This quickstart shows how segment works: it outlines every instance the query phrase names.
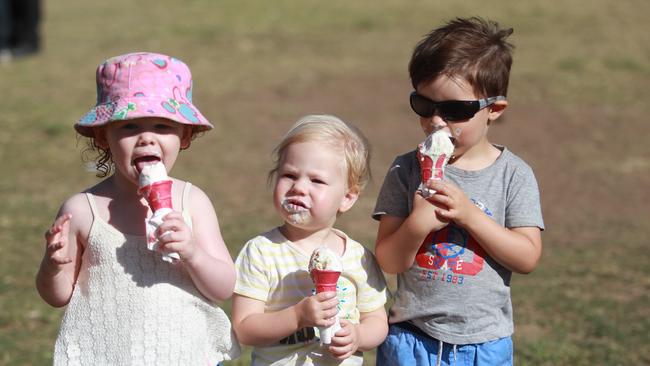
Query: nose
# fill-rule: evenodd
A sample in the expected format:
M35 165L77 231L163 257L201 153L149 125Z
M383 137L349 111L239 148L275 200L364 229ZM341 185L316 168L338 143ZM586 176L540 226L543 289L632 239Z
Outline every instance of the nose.
M154 134L150 132L145 130L146 131L143 131L139 134L137 142L139 146L143 146L153 144L155 140L154 138Z
M307 187L307 183L306 179L301 178L297 178L293 183L291 187L291 193L301 195L306 193Z
M447 126L447 123L439 114L437 110L436 113L431 117L432 121L432 125L437 129Z
M426 134L429 134L444 128L448 126L447 122L440 116L436 113L431 117L426 118L420 117L420 122L423 129Z

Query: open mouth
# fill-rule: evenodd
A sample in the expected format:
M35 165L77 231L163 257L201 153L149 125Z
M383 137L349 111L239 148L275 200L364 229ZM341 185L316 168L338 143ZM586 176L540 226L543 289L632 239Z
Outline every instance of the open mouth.
M144 166L154 164L160 162L161 160L159 156L151 155L146 155L148 156L143 156L133 159L132 163L138 172L139 173L141 172Z

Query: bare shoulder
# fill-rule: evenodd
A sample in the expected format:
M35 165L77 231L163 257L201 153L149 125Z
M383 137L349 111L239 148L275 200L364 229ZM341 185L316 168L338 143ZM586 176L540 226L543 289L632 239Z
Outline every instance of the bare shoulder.
M79 238L87 238L93 221L93 214L87 197L84 191L75 194L66 200L61 207L57 216L58 217L65 214L71 215L70 226L71 233L73 233Z
M200 212L205 212L205 210L213 211L214 213L214 208L210 198L208 196L201 188L193 184L190 190L188 199L189 203L190 211L194 212L194 210L200 210Z
M59 215L64 214L70 214L74 216L85 216L91 213L90 207L85 192L79 192L70 197L65 201L61 207Z

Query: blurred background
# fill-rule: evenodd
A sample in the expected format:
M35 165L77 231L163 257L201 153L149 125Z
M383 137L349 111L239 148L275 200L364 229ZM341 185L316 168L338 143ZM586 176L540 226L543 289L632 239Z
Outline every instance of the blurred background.
M491 128L491 141L507 146L532 166L539 181L547 230L543 233L544 253L538 269L530 275L514 275L512 285L515 319L515 357L518 365L650 365L649 245L650 128L647 86L650 82L650 34L647 23L650 5L646 0L540 1L400 1L396 0L316 1L159 0L86 2L63 0L42 3L41 50L26 57L0 60L0 203L0 365L49 365L63 309L51 308L40 299L32 283L44 251L43 235L64 199L99 181L80 159L86 141L77 138L71 125L95 103L95 66L108 57L134 51L153 51L172 55L188 63L194 76L194 102L217 128L194 141L190 149L182 153L172 174L201 186L212 200L220 220L222 232L234 259L246 240L279 224L271 203L271 191L267 183L272 148L293 122L307 113L331 113L362 128L373 146L373 179L354 208L339 219L337 226L372 249L377 226L370 218L379 186L394 155L414 148L424 137L408 104L410 85L406 66L414 45L431 29L452 18L480 15L515 29L510 39L516 46L508 99L510 106L501 121ZM229 365L247 365L251 358L247 352ZM365 363L374 364L374 352L368 352ZM220 304L230 313L230 303Z

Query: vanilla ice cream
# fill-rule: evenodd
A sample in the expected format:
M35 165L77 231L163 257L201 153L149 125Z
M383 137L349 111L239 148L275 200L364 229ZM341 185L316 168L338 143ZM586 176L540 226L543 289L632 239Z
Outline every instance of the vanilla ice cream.
M426 187L426 182L431 179L443 179L445 168L454 151L454 145L451 139L451 134L447 131L439 130L427 136L424 142L418 145L418 151L417 153L421 171L421 183L419 189L423 197L428 198L436 192Z
M169 179L166 168L162 162L158 162L153 164L147 164L143 166L139 176L139 186L141 189L146 186L151 185L152 183Z
M315 269L342 272L342 265L339 256L327 247L323 246L314 250L310 258L309 265L309 270L310 272Z

